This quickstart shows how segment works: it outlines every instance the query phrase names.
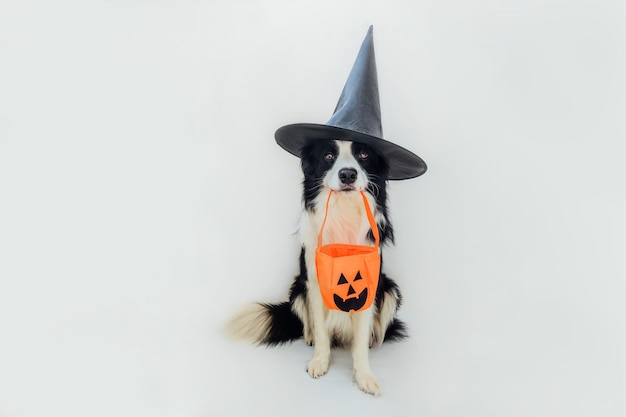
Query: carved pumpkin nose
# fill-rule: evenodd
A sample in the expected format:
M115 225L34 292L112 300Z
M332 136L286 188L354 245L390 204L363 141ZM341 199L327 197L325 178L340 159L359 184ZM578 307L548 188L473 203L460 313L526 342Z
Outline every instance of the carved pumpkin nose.
M356 292L352 286L351 284L349 287L348 293L346 294L351 295L356 293Z

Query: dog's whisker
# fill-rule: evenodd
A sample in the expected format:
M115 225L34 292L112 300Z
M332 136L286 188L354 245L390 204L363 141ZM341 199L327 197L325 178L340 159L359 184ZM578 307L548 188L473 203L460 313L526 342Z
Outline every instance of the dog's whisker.
M316 185L310 188L313 190L316 190L321 189L325 186L324 185L322 181L320 181L319 184Z
M369 173L368 177L368 181L367 188L377 197L380 193L380 186L376 183L372 181L373 177L377 177L378 179L378 176Z

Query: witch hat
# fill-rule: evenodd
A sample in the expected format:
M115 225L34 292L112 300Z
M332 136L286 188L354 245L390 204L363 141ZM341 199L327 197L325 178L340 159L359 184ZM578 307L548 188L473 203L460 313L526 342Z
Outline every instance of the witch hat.
M378 89L377 73L373 43L373 27L370 26L333 114L329 121L325 124L300 123L287 125L278 129L275 133L276 142L285 150L296 156L301 157L302 148L311 141L323 139L343 140L360 142L372 147L384 158L389 167L388 180L398 180L414 178L423 174L427 168L426 164L421 158L405 148L383 139Z

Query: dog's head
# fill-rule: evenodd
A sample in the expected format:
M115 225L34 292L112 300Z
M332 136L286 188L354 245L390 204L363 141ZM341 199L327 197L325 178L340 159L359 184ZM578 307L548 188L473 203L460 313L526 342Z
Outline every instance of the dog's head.
M370 146L357 142L333 140L317 140L311 142L302 149L301 164L304 175L304 198L306 208L312 208L314 201L321 191L325 189L331 189L338 192L357 192L365 190L372 194L379 201L384 201L388 167L386 161Z

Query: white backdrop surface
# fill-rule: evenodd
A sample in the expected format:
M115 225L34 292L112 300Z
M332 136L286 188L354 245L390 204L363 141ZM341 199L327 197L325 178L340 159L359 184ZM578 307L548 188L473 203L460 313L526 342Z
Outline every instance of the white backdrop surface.
M326 1L3 1L0 5L0 417L325 415L522 416L626 416L626 199L624 155L626 142L626 5L619 1ZM416 152L428 162L429 172L416 180L390 183L390 205L398 243L385 251L385 270L400 283L405 301L400 316L409 324L411 339L371 351L372 367L384 386L380 398L367 397L352 385L348 352L335 351L329 375L314 381L303 370L312 350L301 342L270 350L228 341L222 330L227 317L248 301L283 301L297 268L296 225L300 209L299 162L275 145L273 131L285 123L326 121L331 114L369 24L374 30L385 137Z

